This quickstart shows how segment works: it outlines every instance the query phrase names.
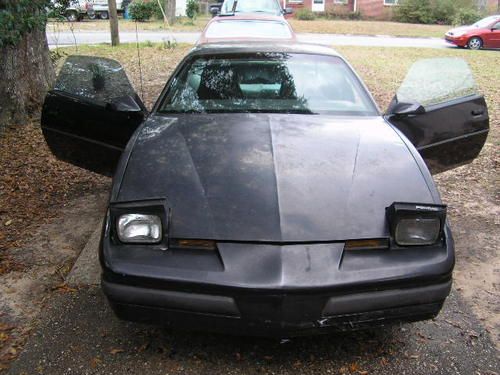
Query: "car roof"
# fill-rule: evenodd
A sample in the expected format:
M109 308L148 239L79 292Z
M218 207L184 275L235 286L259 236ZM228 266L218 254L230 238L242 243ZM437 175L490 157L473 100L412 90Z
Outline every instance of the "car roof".
M219 15L211 19L210 23L213 22L227 21L248 20L259 20L259 21L263 20L283 22L288 22L281 16L265 13L236 13L234 14L225 14Z
M262 41L283 40L296 41L296 35L292 27L283 17L266 14L245 13L245 14L218 16L212 19L206 26L201 34L197 44L203 44L230 41L228 40L237 41L242 41L240 42L255 40ZM248 36L242 35L237 36L228 34L227 36L207 36L210 27L216 24L231 24L232 22L237 23L241 23L263 22L278 23L287 27L290 33L290 38L276 37L270 34L269 37L249 35Z
M334 49L326 46L313 44L294 42L282 42L278 43L274 42L258 41L226 41L228 42L223 42L200 44L194 47L189 55L210 55L246 53L295 53L334 56L341 57Z

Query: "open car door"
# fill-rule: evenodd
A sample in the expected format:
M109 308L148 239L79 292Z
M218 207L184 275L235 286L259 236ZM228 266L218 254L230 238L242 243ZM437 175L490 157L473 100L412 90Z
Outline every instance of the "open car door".
M478 156L486 140L489 129L489 118L486 103L484 97L478 93L472 74L466 62L458 58L438 58L417 61L411 68L404 81L390 105L385 118L396 127L415 145L433 174L438 173L469 163Z
M123 69L118 62L104 58L81 56L69 56L63 65L54 88L47 95L43 106L41 122L43 134L53 154L58 158L80 167L108 176L112 175L123 150L134 132L143 121L146 115L146 109L132 87Z

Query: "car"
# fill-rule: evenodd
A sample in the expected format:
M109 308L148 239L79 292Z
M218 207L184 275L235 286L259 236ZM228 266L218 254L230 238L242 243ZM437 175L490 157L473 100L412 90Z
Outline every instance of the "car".
M217 0L216 2L209 4L209 11L212 15L214 17L220 14L221 8L224 1L225 0Z
M459 47L466 48L473 50L478 50L482 48L491 48L493 49L500 48L500 15L494 15L485 18L469 26L463 26L449 30L445 35L445 41Z
M176 68L149 114L118 62L100 57L70 56L63 65L56 83L45 99L41 120L43 134L53 154L61 160L103 175L114 175L108 209L104 219L99 254L102 271L102 289L116 315L121 319L158 324L187 329L284 338L333 332L435 318L450 291L455 258L452 232L432 175L470 162L480 153L489 131L489 117L484 97L478 93L466 61L458 58L438 58L419 61L412 67L385 114L381 113L365 85L344 58L330 48L303 43L230 42L197 45Z
M109 11L108 0L93 0L93 12L92 19L99 18L103 20L105 20L109 19ZM120 0L116 0L117 12L122 13L124 10L124 4L123 6L124 1Z
M55 7L60 9L64 9L63 13L65 17L68 22L75 22L80 21L86 16L92 17L93 11L92 3L88 1L80 0L70 0L67 5L62 3L58 0L51 0L51 4Z
M207 24L198 41L198 44L222 42L234 40L256 40L260 41L264 40L271 41L273 40L281 42L287 41L292 42L296 41L296 35L288 22L283 17L263 14L238 14L230 17L222 16L215 17Z
M287 15L293 13L293 8L282 8L281 2L278 0L224 0L224 1L220 8L212 7L210 8L213 15L217 15L216 11L220 12L220 15L232 15L236 13L261 13L279 16Z

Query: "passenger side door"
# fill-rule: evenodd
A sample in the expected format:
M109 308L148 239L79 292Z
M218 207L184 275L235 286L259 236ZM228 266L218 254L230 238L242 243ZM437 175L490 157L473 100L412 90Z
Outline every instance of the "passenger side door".
M495 24L491 26L491 30L487 31L484 35L484 47L489 48L500 48L500 21Z
M132 135L145 118L147 111L132 87L123 69L118 62L108 59L84 56L69 56L63 65L54 87L47 95L43 106L41 122L43 134L53 154L59 159L100 174L111 176L123 151Z
M464 60L456 58L437 58L417 61L411 68L404 81L390 105L385 118L405 135L415 146L423 158L432 173L439 173L469 163L478 156L486 140L489 129L489 115L484 97L478 91L472 73Z

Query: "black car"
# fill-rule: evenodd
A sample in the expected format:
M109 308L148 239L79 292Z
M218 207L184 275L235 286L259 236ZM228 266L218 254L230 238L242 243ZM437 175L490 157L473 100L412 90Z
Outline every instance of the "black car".
M424 320L437 315L450 291L454 264L454 247L446 213L431 175L470 162L478 155L488 134L489 120L484 98L477 93L471 73L463 60L452 58L426 60L415 63L386 113L382 115L360 79L342 57L328 47L294 44L231 43L198 46L179 64L149 115L117 62L103 58L76 56L67 58L54 89L46 97L42 118L43 133L54 155L63 160L101 174L115 174L101 241L102 288L116 314L122 319L169 324L190 329L282 337L355 329L392 322Z

